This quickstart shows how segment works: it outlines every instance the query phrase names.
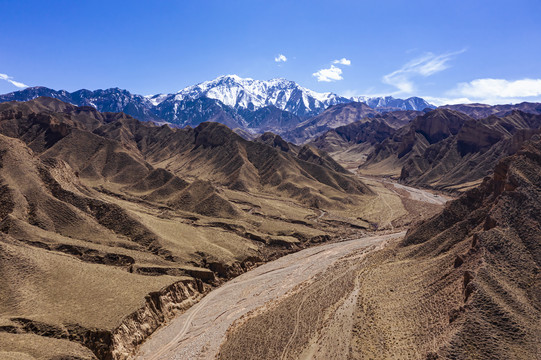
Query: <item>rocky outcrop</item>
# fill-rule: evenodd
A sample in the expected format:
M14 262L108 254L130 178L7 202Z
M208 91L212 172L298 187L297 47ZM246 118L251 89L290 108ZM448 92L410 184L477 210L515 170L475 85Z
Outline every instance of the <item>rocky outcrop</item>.
M124 319L120 325L116 329L112 331L112 342L110 350L110 359L121 360L132 358L137 347L160 326L165 322L194 305L211 288L207 285L205 285L199 280L183 280L175 283L158 292L150 293L145 299L145 305L141 308Z
M370 173L385 170L391 175L397 176L401 181L411 185L449 191L464 191L480 183L483 178L491 173L497 163L502 157L514 154L524 142L541 131L541 115L530 114L516 110L503 117L491 116L481 119L475 119L456 111L440 108L415 119L407 126L400 129L391 137L374 146L374 150L360 167L359 171Z
M137 347L141 343L161 325L180 313L186 310L199 301L210 288L199 280L188 279L176 282L159 291L148 294L142 307L122 320L119 326L112 330L83 327L77 324L71 324L55 325L21 317L11 318L12 325L0 326L0 332L19 333L28 333L50 338L64 339L79 343L91 350L99 360L122 360L132 358Z
M447 202L444 210L435 216L411 227L403 240L367 257L364 269L359 277L359 297L349 359L385 358L438 359L478 359L482 360L503 359L538 359L541 352L539 337L541 329L541 138L537 135L513 156L500 160L491 177L486 177L481 185L470 190L457 199Z

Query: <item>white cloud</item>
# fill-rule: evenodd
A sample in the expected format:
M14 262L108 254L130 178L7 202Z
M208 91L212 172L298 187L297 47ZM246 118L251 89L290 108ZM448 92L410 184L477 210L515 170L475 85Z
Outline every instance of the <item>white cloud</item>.
M274 61L279 63L281 62L285 62L287 61L287 57L285 55L281 54L279 54L279 55L275 57Z
M331 67L327 69L322 69L312 74L315 78L316 77L319 82L329 82L334 81L341 80L344 78L340 75L342 74L342 70L340 68L336 67L332 64Z
M502 99L502 100L514 98L536 97L541 96L541 79L526 79L511 81L503 79L497 79L486 78L482 79L476 79L467 83L459 83L456 88L448 93L454 95L470 97L476 99Z
M334 64L346 65L347 66L351 65L351 60L345 59L347 58L341 58L343 59L334 60L333 63Z
M436 55L432 53L428 53L407 63L399 69L384 76L382 80L385 83L393 86L398 89L397 93L403 93L408 94L414 92L415 86L413 78L420 76L427 77L447 69L450 65L448 63L453 57L465 51L466 50L461 50L461 51Z
M24 88L29 87L23 83L13 80L13 78L5 74L0 73L0 80L4 80L19 88Z

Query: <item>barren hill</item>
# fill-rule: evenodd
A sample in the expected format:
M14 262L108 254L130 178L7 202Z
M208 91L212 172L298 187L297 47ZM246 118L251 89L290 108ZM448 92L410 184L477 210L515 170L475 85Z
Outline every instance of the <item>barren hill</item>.
M204 123L195 128L177 129L140 122L122 113L101 113L90 107L78 107L48 98L39 98L32 101L0 104L0 226L1 268L0 357L32 356L39 358L65 357L110 359L124 357L163 322L199 299L208 289L265 261L321 241L358 232L370 227L372 210L365 207L375 199L370 189L322 152L306 147L290 153L261 142L246 141L222 124Z
M352 250L324 271L303 281L284 295L249 312L230 325L217 357L221 359L247 358L338 359L537 359L541 349L539 338L541 327L541 187L541 138L536 136L515 154L499 162L493 174L479 186L447 204L442 212L410 228L404 237L399 236L377 251L368 253ZM195 328L191 337L177 337L163 348L147 347L147 358L165 358L168 350L186 351L185 344L194 344L194 353L214 347L205 343L207 329ZM300 257L305 252L304 261L292 262L295 266L309 264L315 255L304 250L294 255ZM235 309L234 294L220 294ZM251 273L262 281L267 272ZM162 357L151 355L150 350L160 350ZM232 282L229 287L244 286L243 282ZM284 268L284 263L275 264L278 271ZM359 246L364 242L360 239L350 245ZM199 322L214 320L200 316ZM250 297L249 307L258 298ZM337 256L334 251L324 257ZM321 252L329 251L322 247Z
M473 119L459 112L445 109L438 109L417 118L409 125L397 131L395 135L376 145L374 150L368 157L366 163L360 166L360 173L373 173L394 175L409 184L449 190L465 189L479 182L483 177L487 176L500 158L515 153L523 142L538 132L541 125L541 116L515 111L504 117L491 116L483 119Z
M391 137L376 145L374 150L368 157L366 163L361 166L362 172L375 172L379 174L387 174L394 175L399 174L402 166L406 163L409 158L422 154L429 145L440 141L448 137L456 134L464 122L470 118L462 113L443 109L437 109L414 119L411 123L401 128Z
M541 326L541 227L540 189L541 179L541 139L537 136L513 156L501 160L495 168L494 175L484 181L482 185L467 192L457 200L450 202L442 213L409 230L405 238L397 248L384 251L369 263L362 279L354 336L356 343L349 358L364 358L374 356L382 358L394 358L401 355L417 358L535 359L541 352L540 340Z
M395 134L396 130L406 125L417 116L423 114L423 112L415 111L394 111L377 114L373 116L363 117L353 116L349 120L354 122L328 130L310 141L310 145L327 152L339 162L351 170L356 169L358 166L366 161L366 157L374 150L374 146L382 142ZM346 105L329 116L336 116L340 117L349 112Z
M302 143L321 134L330 129L351 123L363 119L368 122L368 118L376 116L379 113L364 103L354 102L342 104L331 106L319 115L310 118L299 124L295 129L284 134L285 139L297 143Z

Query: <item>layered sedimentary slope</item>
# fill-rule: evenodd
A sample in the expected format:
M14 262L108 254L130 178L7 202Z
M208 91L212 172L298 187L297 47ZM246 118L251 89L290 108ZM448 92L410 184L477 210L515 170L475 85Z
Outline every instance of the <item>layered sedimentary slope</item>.
M423 112L410 110L386 112L374 115L370 114L366 117L352 115L349 107L353 107L353 105L347 105L340 108L336 107L323 114L332 117L342 118L346 117L348 121L355 121L345 125L339 126L326 131L310 141L310 145L325 151L341 164L350 170L353 171L366 161L368 155L372 153L377 145L394 135L401 127L405 126L413 119L419 115L423 115Z
M326 152L342 165L351 171L355 171L358 167L366 161L368 155L373 151L375 146L393 135L397 131L379 118L375 118L365 122L359 121L330 130L312 140L310 145Z
M524 141L540 131L541 116L515 111L503 117L492 116L482 119L473 119L459 112L443 109L437 109L423 116L418 117L407 126L400 129L392 136L375 146L374 151L367 157L367 161L359 167L359 172L366 174L386 174L398 177L408 184L448 190L463 190L477 184L490 173L499 159L515 153Z
M415 119L409 124L396 131L393 136L388 138L376 145L373 152L371 152L366 161L360 168L363 173L398 175L403 165L411 158L422 155L427 147L457 133L464 122L470 118L462 113L449 110L437 109Z
M373 257L362 274L351 358L377 357L382 358L426 358L529 359L538 358L541 351L539 335L541 331L541 216L541 177L541 140L537 137L512 156L499 162L492 177L485 179L482 185L469 191L457 200L449 203L441 214L411 229L400 244Z

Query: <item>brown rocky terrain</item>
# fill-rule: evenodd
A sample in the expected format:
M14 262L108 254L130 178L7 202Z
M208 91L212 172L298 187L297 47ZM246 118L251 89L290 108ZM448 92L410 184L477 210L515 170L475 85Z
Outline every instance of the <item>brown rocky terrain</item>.
M374 146L394 134L398 128L404 126L423 112L410 110L399 110L377 113L365 112L365 107L355 103L334 106L318 116L307 122L307 124L312 124L308 129L314 129L313 120L319 124L316 136L310 132L303 131L300 138L292 138L293 141L302 142L309 140L310 145L328 153L343 166L350 170L356 169L361 164L365 162L368 155L374 150ZM294 130L291 134L296 134Z
M314 146L330 153L334 153L357 144L366 143L372 146L383 141L394 134L397 131L378 118L365 122L356 122L330 130L315 139L311 142Z
M423 114L421 111L392 109L392 111L384 111L380 109L375 110L364 103L352 102L351 103L341 104L330 107L320 114L305 120L297 125L295 128L281 133L286 140L299 144L305 143L308 141L314 141L315 138L325 138L327 132L334 134L333 129L341 128L340 133L351 133L356 131L355 126L362 124L371 122L376 119L395 129L399 128L407 124L417 116ZM347 146L351 139L344 138L342 146ZM359 123L350 128L347 126L354 123Z
M354 170L366 161L367 156L373 151L375 146L393 135L397 131L378 117L365 122L359 121L327 131L310 142L311 145L328 153L347 169Z
M303 282L279 299L269 302L238 320L229 330L217 357L223 359L258 359L262 358L303 359L403 359L537 359L541 353L541 216L541 138L536 136L514 155L499 161L492 177L487 177L482 184L447 204L442 212L412 227L403 238L399 237L381 249L362 255L351 249L324 271ZM307 254L305 262L314 255Z
M407 125L398 130L391 136L375 146L373 151L369 155L366 162L361 165L360 169L363 174L390 175L395 176L399 174L402 167L410 158L421 155L427 147L457 133L464 122L470 118L462 113L443 109L437 109L424 115L418 117L413 120Z
M323 133L330 129L345 125L363 119L367 122L369 118L379 115L378 111L374 110L364 103L354 102L331 106L323 112L302 122L294 129L282 135L287 140L296 143L302 143Z
M139 354L146 358L181 356L192 358L371 358L507 358L528 359L540 357L541 309L540 190L541 159L540 116L521 112L475 119L454 110L440 109L421 115L400 129L378 118L348 125L320 137L320 147L294 145L269 132L249 142L219 123L203 123L195 128L176 129L140 122L121 113L100 113L89 107L78 107L45 97L28 102L0 104L0 358L14 359L124 359L133 357L141 343L166 322L173 324L154 335ZM323 149L360 149L363 144L375 149L360 172L376 175L401 175L404 182L452 190L485 177L481 185L470 190L438 214L446 197L371 176L355 177L341 165L350 166L345 157L330 157ZM278 261L269 263L234 280L227 281L280 256ZM405 236L399 232L413 224Z
M368 155L366 162L360 166L359 171L364 174L384 174L396 177L407 184L452 191L467 189L480 182L485 176L489 175L499 159L516 152L522 143L538 132L541 125L541 116L515 111L503 117L492 116L482 119L473 119L459 112L440 108L417 118L407 126L400 129L395 134L374 147L374 151Z
M303 121L303 118L287 111L282 110L274 106L266 106L254 111L240 108L236 110L244 119L250 123L253 128L257 128L259 133L266 132L283 133L295 127Z
M438 188L456 188L469 183L479 181L490 173L500 158L515 153L525 141L535 134L540 133L541 116L514 111L513 113L501 118L493 116L484 119L467 121L456 135L441 142L428 147L422 156L409 159L402 168L401 179L411 184L418 185L427 185Z
M480 186L467 192L457 200L449 203L442 213L409 230L403 241L372 258L363 272L354 330L354 345L349 358L379 357L383 358L524 359L535 359L540 357L541 303L541 235L540 228L541 140L538 136L513 156L501 160L496 167L493 176L485 179Z
M1 184L0 239L0 294L0 358L123 358L160 325L195 302L211 288L265 261L322 241L361 233L378 223L374 209L375 193L324 153L307 146L291 153L260 142L246 141L223 125L205 122L196 128L177 129L140 122L124 114L99 112L89 107L77 107L46 97L23 103L0 104L0 178Z

